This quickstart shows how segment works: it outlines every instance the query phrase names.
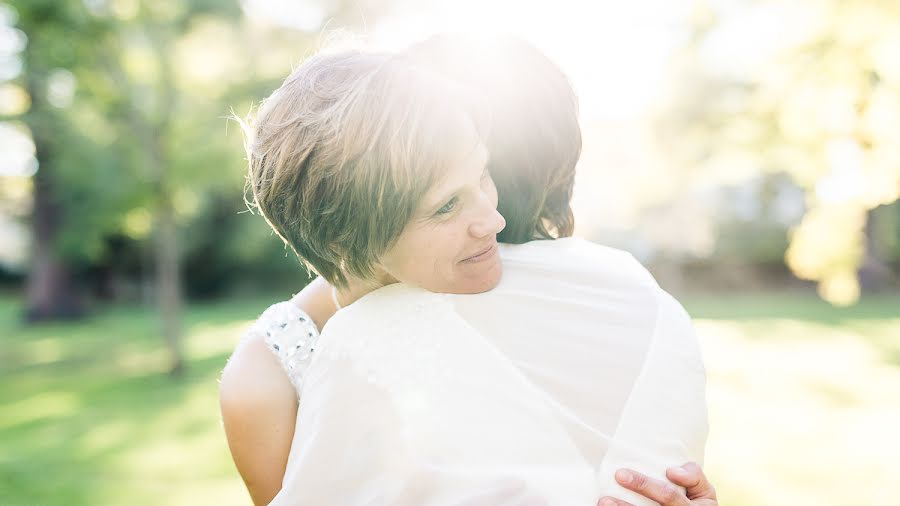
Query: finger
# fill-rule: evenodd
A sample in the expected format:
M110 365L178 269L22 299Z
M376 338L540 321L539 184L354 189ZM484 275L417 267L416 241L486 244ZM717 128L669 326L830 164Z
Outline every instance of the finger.
M691 506L690 502L684 494L680 490L670 483L654 479L633 470L627 469L620 469L615 474L615 479L620 485L641 495L657 502L664 506Z
M672 482L684 487L689 488L698 486L703 480L703 474L700 468L692 461L681 466L669 468L666 471L666 477Z
M603 497L598 501L597 506L634 506L633 504L619 499L606 496L608 497Z
M706 477L699 465L693 462L689 462L681 466L668 469L666 473L667 478L673 482L686 488L687 497L690 499L703 498L715 499L715 489Z

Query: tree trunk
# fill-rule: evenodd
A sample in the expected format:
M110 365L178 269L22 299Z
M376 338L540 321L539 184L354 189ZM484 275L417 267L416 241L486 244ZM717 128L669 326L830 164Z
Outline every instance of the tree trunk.
M888 263L883 257L885 253L883 245L884 240L882 234L893 232L889 228L881 227L881 221L884 217L883 213L888 210L887 206L880 206L867 212L866 222L864 231L865 249L864 257L858 271L861 290L865 292L876 292L896 287L898 279Z
M182 299L178 252L177 231L173 206L164 184L160 190L160 196L156 213L155 264L157 283L158 302L163 333L170 355L170 375L179 376L184 372L185 364L182 343L181 315ZM164 172L164 168L159 169Z
M25 119L31 129L39 167L33 178L34 186L31 227L32 231L32 254L26 284L25 320L29 322L77 318L84 315L84 305L77 290L70 267L57 250L58 238L64 226L64 210L57 194L54 178L55 160L47 138L52 138L53 118L45 99L44 85L47 73L33 53L31 43L26 48L24 56L28 66L26 73L26 89L32 100L32 105ZM33 37L37 31L28 33Z
M39 146L37 152L42 165L34 177L34 205L32 219L32 250L31 261L26 284L26 298L25 319L29 322L77 318L83 316L84 308L73 281L69 267L56 251L57 238L62 227L60 206L55 198L52 181L51 162L46 156L41 156L41 150ZM35 135L35 146L39 145L38 135Z
M148 141L150 170L157 184L156 235L156 253L155 257L160 314L165 340L171 356L170 375L181 376L186 366L182 343L181 312L183 307L176 219L172 198L173 194L169 171L170 158L167 153L163 134L168 130L172 111L175 103L175 94L171 64L165 56L169 53L169 49L163 41L155 39L154 43L160 56L161 81L161 115L158 122L151 124L144 123L145 127L144 131L149 133Z
M177 230L171 190L168 180L167 159L159 132L142 123L142 129L149 170L155 182L155 203L154 258L157 299L162 331L170 356L169 374L173 376L181 376L185 369L185 363L182 344L181 311L182 301Z
M154 237L153 260L157 303L163 336L170 355L169 373L174 376L182 375L186 367L183 350L181 320L182 296L177 228L168 171L169 158L165 150L164 135L168 128L171 111L175 107L173 80L169 62L160 56L162 90L161 95L160 117L155 121L140 110L131 94L135 87L127 78L119 61L119 55L111 50L105 62L112 78L129 97L128 116L133 131L140 140L144 151L147 174L154 187ZM157 55L164 55L169 51L162 42L154 41Z

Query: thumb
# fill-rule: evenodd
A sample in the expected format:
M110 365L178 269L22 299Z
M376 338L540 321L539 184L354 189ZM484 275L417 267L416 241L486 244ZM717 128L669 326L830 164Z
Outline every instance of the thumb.
M674 483L685 488L688 499L705 498L715 499L715 490L704 474L700 466L693 462L689 462L681 466L667 469L666 474L667 478Z
M666 472L666 475L669 480L678 485L688 488L697 487L703 480L703 475L699 466L692 462L690 462L678 467L668 468Z

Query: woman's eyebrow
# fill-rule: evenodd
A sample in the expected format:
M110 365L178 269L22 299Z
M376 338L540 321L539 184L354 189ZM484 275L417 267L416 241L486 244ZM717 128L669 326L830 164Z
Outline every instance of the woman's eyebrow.
M443 192L441 198L435 200L434 203L427 206L426 211L429 216L436 212L454 197L458 195L468 184L464 183L449 191ZM479 157L484 160L479 160L479 165L481 169L479 173L479 179L484 176L484 173L488 171L489 152L486 148L482 148L482 155Z
M442 207L453 198L463 189L465 185L463 185L450 192L447 192L444 196L437 200L432 204L428 206L426 213L429 216L434 214Z

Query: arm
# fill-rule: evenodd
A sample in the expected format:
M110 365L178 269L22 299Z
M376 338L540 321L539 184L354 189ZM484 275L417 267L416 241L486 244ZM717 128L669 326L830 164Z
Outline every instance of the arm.
M255 505L268 504L281 489L294 434L298 405L297 393L277 358L268 347L261 335L250 335L238 345L223 372L220 383L220 407L226 436L233 459ZM331 295L331 287L319 277L309 284L291 301L309 315L320 330L336 310ZM348 299L353 300L361 295L355 292L346 294ZM359 287L356 292L365 293Z
M293 437L298 404L296 392L277 359L268 349L262 338L253 336L240 343L223 371L219 390L222 418L228 444L237 469L249 491L253 503L257 505L268 504L280 490Z

